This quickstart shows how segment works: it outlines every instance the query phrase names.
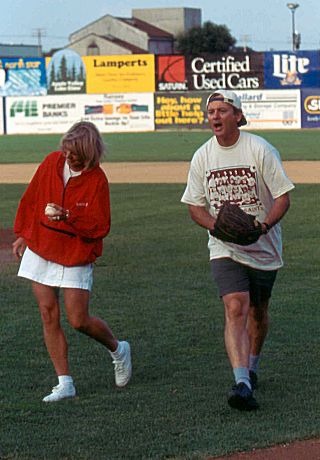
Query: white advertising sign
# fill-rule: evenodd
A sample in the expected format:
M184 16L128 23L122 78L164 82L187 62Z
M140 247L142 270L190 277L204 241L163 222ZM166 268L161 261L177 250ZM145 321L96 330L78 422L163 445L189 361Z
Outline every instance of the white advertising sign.
M246 129L296 129L301 128L301 117L300 94L299 90L252 90L248 91L240 91L236 93L241 97L243 111L249 124L244 127Z
M92 121L102 133L111 132L123 132L154 131L154 102L153 93L125 93L127 94L74 95L31 97L6 97L6 110L7 134L34 133L64 133L77 121Z
M4 98L0 97L0 135L4 134L4 128L3 111L3 99Z

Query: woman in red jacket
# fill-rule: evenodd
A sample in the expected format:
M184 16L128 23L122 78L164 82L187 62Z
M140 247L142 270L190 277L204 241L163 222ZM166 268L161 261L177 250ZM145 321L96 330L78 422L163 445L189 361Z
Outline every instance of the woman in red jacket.
M76 390L69 371L67 342L60 324L60 308L57 288L63 289L64 301L68 320L72 327L102 343L109 350L115 366L115 382L118 387L123 387L129 382L132 372L130 345L125 341L118 341L107 324L102 319L89 315L89 299L93 275L93 261L102 254L102 239L110 232L110 206L108 181L99 163L104 151L104 145L100 134L94 124L87 122L78 122L61 139L61 150L49 154L39 167L20 201L15 221L14 228L17 238L13 245L13 252L21 261L18 276L31 279L33 291L40 309L46 346L60 383L42 401L51 402L75 396Z

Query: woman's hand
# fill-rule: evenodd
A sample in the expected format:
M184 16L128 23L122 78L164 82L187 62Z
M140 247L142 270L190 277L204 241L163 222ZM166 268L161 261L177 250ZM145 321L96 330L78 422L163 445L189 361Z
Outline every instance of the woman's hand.
M63 207L54 203L48 203L45 209L45 215L47 216L50 221L54 221L67 220L67 219L69 215L69 211L64 209Z
M23 237L19 237L12 245L12 251L14 256L19 260L22 256L26 248L26 243Z

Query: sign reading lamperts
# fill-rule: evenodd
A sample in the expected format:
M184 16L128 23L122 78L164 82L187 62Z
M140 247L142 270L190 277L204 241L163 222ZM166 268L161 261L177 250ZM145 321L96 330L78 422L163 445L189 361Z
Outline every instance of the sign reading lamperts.
M186 93L161 93L159 92L155 94L154 106L155 110L155 125L156 129L171 128L175 129L180 128L207 128L206 123L206 99L209 93L188 92Z
M135 54L133 55L89 56L83 56L83 61L86 67L87 85L86 84L87 94L133 93L155 92L154 54L142 55Z

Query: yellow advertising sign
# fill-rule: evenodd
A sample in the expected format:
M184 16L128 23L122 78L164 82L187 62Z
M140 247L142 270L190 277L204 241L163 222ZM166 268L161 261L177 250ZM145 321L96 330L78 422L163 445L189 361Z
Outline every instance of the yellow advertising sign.
M83 56L82 59L86 68L86 80L87 94L121 93L150 92L155 92L155 62L154 55L147 54L145 55L119 55L97 56Z

